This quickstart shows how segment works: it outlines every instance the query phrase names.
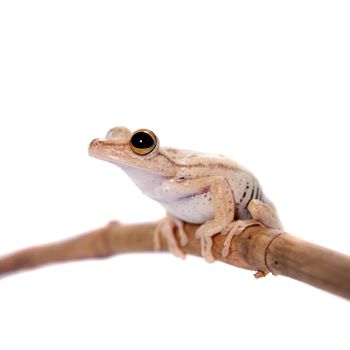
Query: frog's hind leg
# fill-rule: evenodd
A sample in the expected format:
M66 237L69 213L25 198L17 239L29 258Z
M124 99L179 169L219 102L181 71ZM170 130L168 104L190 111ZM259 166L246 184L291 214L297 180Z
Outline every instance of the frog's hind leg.
M283 230L283 227L280 221L276 210L273 204L271 203L268 204L256 199L252 199L249 203L248 210L251 215L252 219L248 220L236 220L231 223L222 233L223 235L227 235L222 252L222 256L225 257L229 254L229 250L233 237L243 232L247 228L251 226L257 225L264 226L270 228Z
M258 221L266 227L270 228L275 229L283 230L283 227L278 216L276 209L272 203L268 203L268 204L256 199L252 199L249 203L248 210L254 220Z

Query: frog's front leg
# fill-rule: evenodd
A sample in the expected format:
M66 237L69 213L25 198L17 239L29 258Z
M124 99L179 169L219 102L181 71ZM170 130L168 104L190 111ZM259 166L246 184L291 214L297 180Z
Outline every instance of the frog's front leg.
M212 254L212 237L220 232L234 219L235 203L233 192L226 178L219 176L210 176L196 179L188 179L183 183L177 183L177 187L180 192L186 193L186 191L191 192L190 196L195 200L196 196L200 196L204 193L210 193L210 202L207 203L211 208L213 218L203 223L196 231L196 238L201 239L201 253L207 262L212 262L215 260ZM201 210L200 206L193 208L195 216L199 214L196 212Z
M212 253L212 237L222 231L234 218L235 202L232 190L229 184L225 178L219 176L209 178L211 199L214 217L212 220L206 222L199 227L196 232L196 237L201 239L201 253L207 262L214 262L215 260Z

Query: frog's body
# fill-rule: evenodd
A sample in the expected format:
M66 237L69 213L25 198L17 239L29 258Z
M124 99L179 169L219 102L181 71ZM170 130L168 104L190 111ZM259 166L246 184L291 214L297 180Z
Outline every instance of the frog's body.
M173 235L169 231L175 225L182 230L182 225L178 220L198 224L202 224L196 233L202 244L202 253L208 261L214 261L211 252L211 237L221 231L234 220L248 220L246 225L241 225L240 231L250 224L252 217L267 226L275 228L282 228L272 203L264 195L258 181L251 172L233 161L221 155L211 155L184 150L169 148L159 148L158 141L153 133L146 130L137 131L133 135L127 128L114 128L107 135L106 139L95 139L90 145L90 154L96 157L116 164L127 173L144 194L160 203L174 218L171 225L167 224L160 228L168 239L170 247L177 255L181 255ZM147 154L137 154L145 148L142 144L142 138L145 132L151 133L155 143ZM136 135L139 148L134 148L132 139ZM182 243L186 241L182 233ZM145 139L144 145L150 139Z
M231 160L222 156L211 155L184 150L175 150L171 148L163 148L157 152L159 157L163 157L174 164L176 171L175 175L168 177L145 172L145 170L124 165L120 166L129 176L142 191L144 194L160 203L170 214L186 222L197 224L201 224L209 220L213 219L214 215L211 203L211 194L208 186L192 191L190 187L181 188L174 186L174 182L183 183L191 179L205 178L211 176L223 176L229 184L232 190L235 201L235 219L252 219L247 207L251 199L256 199L266 202L261 187L256 179L250 172Z

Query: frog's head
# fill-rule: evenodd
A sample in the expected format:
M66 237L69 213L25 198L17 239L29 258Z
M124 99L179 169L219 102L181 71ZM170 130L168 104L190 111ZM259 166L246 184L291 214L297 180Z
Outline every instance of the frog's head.
M104 139L94 139L89 146L89 154L96 158L110 162L123 168L128 167L141 169L147 172L163 176L172 176L176 173L174 163L159 150L159 141L156 135L151 131L147 129L139 129L132 133L130 130L124 127L115 127L109 131Z

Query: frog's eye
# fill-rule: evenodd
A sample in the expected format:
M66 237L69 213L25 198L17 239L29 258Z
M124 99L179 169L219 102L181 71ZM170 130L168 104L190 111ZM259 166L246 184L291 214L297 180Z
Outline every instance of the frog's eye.
M138 155L148 155L155 149L156 149L158 142L156 135L151 131L146 129L142 129L135 132L134 132L131 138L129 143L132 150L132 151Z

